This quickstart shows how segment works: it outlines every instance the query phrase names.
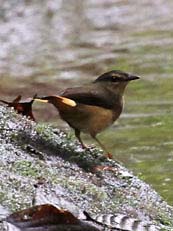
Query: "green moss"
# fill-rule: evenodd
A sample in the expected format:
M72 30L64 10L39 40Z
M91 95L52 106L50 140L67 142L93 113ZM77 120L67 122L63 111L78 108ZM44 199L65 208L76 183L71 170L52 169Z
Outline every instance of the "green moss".
M171 220L166 216L165 215L164 213L160 213L158 216L158 220L161 221L159 222L165 226L167 226L172 227L173 225L173 221ZM169 231L173 230L173 229L169 229Z
M7 198L7 196L5 192L1 191L0 192L0 200L1 204L3 200L4 202ZM1 187L1 186L0 185L0 187ZM1 190L2 190L2 189L1 188Z
M18 172L19 173L24 176L30 176L35 177L33 176L38 176L38 175L40 171L38 168L39 167L37 167L30 161L20 160L22 161L16 161L13 166L14 171Z
M150 29L148 30L139 31L132 34L134 35L132 36L137 37L143 37L143 38L147 37L151 38L152 37L156 38L157 36L157 38L160 37L167 37L165 38L172 37L173 35L173 34L172 30L165 30L167 29L161 30L154 29Z
M69 180L65 181L63 186L64 186L71 190L76 190L81 192L84 196L85 194L90 196L94 198L94 200L98 200L101 201L106 199L107 197L107 193L106 195L105 191L100 188L100 190L98 190L98 187L92 184L88 184L86 181L85 183L81 180L76 180L78 179L72 180L67 179Z
M37 133L41 135L42 137L43 138L48 141L53 139L54 134L51 128L49 128L51 127L45 124L37 124L36 129Z
M173 229L169 227L165 228L161 228L160 231L173 231Z

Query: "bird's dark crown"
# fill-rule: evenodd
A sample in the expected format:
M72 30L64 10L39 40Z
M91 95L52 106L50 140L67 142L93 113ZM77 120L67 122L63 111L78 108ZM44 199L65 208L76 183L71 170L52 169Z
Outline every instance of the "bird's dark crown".
M98 77L94 82L124 82L132 80L139 79L139 76L136 76L119 70L113 70L108 72L107 72Z

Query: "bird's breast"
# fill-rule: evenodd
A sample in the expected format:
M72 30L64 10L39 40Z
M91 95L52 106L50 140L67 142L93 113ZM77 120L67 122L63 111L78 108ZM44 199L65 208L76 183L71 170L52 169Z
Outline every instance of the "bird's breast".
M100 132L104 130L114 122L119 116L122 110L121 110L119 106L116 111L111 109L107 109L102 107L96 106L87 105L81 104L79 104L75 107L71 108L68 112L68 113L64 111L60 111L60 115L62 119L66 121L70 126L83 132L88 133L92 135L95 135Z
M124 103L124 99L122 96L122 98L115 102L115 103L112 109L113 115L113 121L114 121L119 118L119 117L123 110Z

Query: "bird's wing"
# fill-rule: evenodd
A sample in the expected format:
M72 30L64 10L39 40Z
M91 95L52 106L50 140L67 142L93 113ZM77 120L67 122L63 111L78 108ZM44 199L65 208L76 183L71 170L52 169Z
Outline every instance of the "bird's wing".
M103 90L98 89L94 89L86 87L77 87L75 88L69 88L64 91L61 95L62 96L73 100L77 103L78 103L95 106L100 106L105 108L110 109L112 108L113 104L112 100L110 100L111 96L108 97L107 93L105 91L103 94Z

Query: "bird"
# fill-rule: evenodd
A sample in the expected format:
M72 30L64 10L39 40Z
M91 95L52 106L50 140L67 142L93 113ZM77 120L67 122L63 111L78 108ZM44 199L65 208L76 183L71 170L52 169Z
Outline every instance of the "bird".
M62 120L64 120L70 127L74 129L75 135L78 140L84 149L86 146L83 141L81 137L81 132L89 134L100 146L105 153L107 157L111 158L111 155L103 143L97 138L97 134L101 132L114 123L119 117L122 112L124 104L124 99L123 95L126 87L130 81L139 79L141 77L129 73L118 70L111 70L101 75L92 82L91 83L80 86L65 89L65 90L58 95L54 95L39 97L35 97L34 100L53 104L57 109Z

